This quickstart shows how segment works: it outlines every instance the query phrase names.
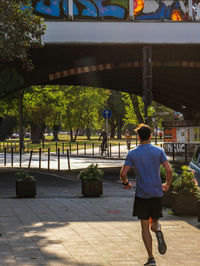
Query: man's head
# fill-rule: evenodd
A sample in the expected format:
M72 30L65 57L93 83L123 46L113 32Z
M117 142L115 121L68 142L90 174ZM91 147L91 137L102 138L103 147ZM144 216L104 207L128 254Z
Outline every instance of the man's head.
M139 126L134 130L137 134L138 133L139 136L142 142L143 141L149 140L149 139L151 135L151 130L149 126L145 124L139 124Z

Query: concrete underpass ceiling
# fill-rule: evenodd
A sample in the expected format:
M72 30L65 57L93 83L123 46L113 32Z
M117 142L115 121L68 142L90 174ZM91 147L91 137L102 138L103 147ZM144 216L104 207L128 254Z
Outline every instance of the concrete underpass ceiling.
M41 49L33 50L32 53L33 62L35 66L35 71L28 73L24 73L26 86L35 85L56 84L92 86L124 91L142 95L142 46L124 45L75 45L61 46L49 45ZM199 103L200 99L199 87L200 81L200 59L199 46L195 45L171 45L166 46L152 46L153 73L153 84L152 88L154 100L164 105L172 108L178 111L183 111L183 108L196 112L200 111ZM102 69L79 74L75 71L79 68L84 67L98 66L100 65L107 65L112 66L108 69ZM74 68L75 72L71 75L63 76L63 72ZM55 75L54 79L50 80L50 74ZM56 76L56 72L62 76ZM132 62L133 65L127 65Z

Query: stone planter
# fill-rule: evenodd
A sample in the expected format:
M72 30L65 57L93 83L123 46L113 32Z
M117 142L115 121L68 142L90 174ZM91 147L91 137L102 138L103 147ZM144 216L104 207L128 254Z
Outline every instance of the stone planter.
M172 211L173 211L175 215L197 215L197 200L194 194L189 192L187 193L180 193L172 192Z
M173 194L172 193L171 186L170 189L168 191L164 192L163 193L162 202L162 206L167 207L171 207L172 205Z
M98 197L102 195L103 193L103 181L101 180L97 180L93 179L95 180L82 179L82 194L87 197Z
M198 200L197 203L197 214L198 222L200 222L200 200Z
M36 181L29 181L17 180L16 183L16 195L19 197L35 197L36 195Z

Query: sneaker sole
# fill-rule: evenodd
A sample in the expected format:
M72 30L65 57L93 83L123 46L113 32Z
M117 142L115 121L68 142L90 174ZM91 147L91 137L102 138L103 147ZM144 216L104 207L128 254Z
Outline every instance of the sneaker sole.
M144 264L144 266L156 266L156 263L155 260L154 260L150 262L149 263L147 262L146 264ZM148 260L149 261L149 260Z
M158 243L158 249L159 253L163 255L164 254L166 253L167 248L164 238L163 233L161 231L157 231L156 234L157 239Z

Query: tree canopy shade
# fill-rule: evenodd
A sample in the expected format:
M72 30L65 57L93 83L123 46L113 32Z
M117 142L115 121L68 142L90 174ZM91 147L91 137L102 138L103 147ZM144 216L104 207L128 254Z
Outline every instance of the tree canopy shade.
M13 63L20 62L25 69L28 70L34 69L29 55L29 51L31 47L39 47L41 44L41 35L44 33L45 29L42 18L33 14L30 0L1 0L0 3L0 67L1 67L8 63Z

